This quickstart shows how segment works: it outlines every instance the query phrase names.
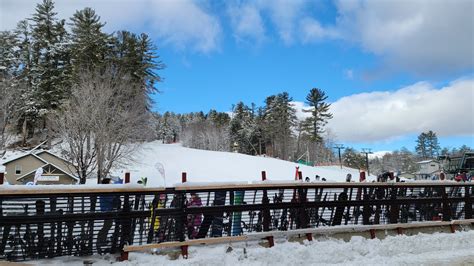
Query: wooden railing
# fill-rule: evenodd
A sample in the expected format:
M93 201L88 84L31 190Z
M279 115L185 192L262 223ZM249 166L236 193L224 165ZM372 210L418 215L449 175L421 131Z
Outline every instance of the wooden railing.
M267 183L263 182L258 184L189 186L185 184L171 188L147 188L123 185L104 185L94 188L77 186L45 187L0 186L0 259L15 261L36 259L67 255L83 256L99 253L119 253L126 247L157 243L174 243L189 240L199 243L201 239L215 237L250 236L258 233L327 228L340 225L376 225L406 223L440 220L444 221L472 219L474 183L435 182L423 183Z

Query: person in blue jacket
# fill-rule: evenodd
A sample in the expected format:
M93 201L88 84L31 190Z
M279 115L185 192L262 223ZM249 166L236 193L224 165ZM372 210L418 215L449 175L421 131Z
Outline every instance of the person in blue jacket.
M98 253L101 254L106 253L105 248L103 247L107 246L107 237L114 220L110 219L105 219L103 226L99 232L97 238L97 243L96 241L97 249ZM101 212L109 212L120 208L120 198L117 196L112 196L106 195L108 196L99 196L99 203ZM103 178L101 184L111 184L112 179L108 178Z

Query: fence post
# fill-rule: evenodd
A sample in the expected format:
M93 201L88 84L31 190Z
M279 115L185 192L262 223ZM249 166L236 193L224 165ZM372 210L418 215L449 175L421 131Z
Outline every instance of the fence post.
M126 184L130 183L130 172L126 172L125 175L124 183Z
M1 170L0 172L0 185L3 185L4 183L4 174Z
M359 182L364 182L366 179L366 175L364 171L363 171L361 172L360 173Z
M182 183L186 183L187 181L187 173L186 172L182 172Z
M266 181L266 171L262 171L261 173L261 177L262 181Z
M298 171L298 180L302 180L303 179L302 176L302 171Z

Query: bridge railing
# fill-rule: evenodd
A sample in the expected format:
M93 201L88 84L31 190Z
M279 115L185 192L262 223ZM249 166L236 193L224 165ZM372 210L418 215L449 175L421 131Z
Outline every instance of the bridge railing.
M137 245L185 240L189 239L243 235L269 231L282 231L343 225L359 225L405 223L439 220L445 221L471 219L474 200L473 193L474 183L431 182L427 183L269 183L262 182L261 184L188 186L184 184L173 188L146 188L134 186L106 185L94 187L68 186L44 188L11 186L0 187L0 259L15 261L70 255L81 256L99 253L119 253L125 245Z

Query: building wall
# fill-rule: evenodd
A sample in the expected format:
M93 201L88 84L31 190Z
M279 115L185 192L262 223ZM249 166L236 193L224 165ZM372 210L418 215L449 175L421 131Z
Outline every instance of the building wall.
M46 152L42 152L44 153L37 154L37 156L54 165L55 165L60 168L64 171L72 175L76 176L75 170L72 164L68 163L65 161L50 154Z
M72 184L76 184L77 180L73 179L65 174L54 174L55 176L59 176L59 181L48 182L38 181L38 183L36 184L43 185L49 185L66 184L64 185ZM25 184L29 182L33 182L34 180L34 173L32 174L27 176L20 180L21 184Z
M20 181L15 180L29 172L33 171L38 168L46 164L40 160L32 155L28 155L17 160L5 164L6 172L5 177L7 180L9 184L24 184ZM16 165L21 165L22 169L21 174L17 175L15 174Z

